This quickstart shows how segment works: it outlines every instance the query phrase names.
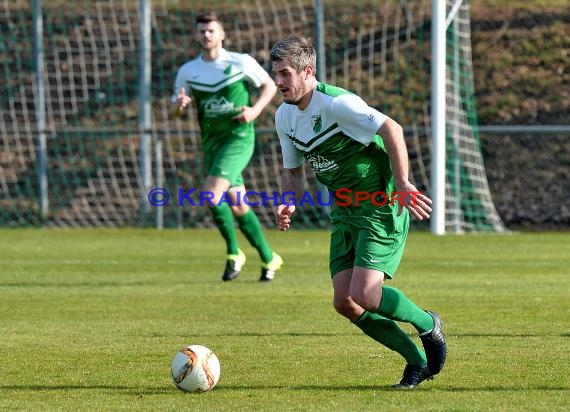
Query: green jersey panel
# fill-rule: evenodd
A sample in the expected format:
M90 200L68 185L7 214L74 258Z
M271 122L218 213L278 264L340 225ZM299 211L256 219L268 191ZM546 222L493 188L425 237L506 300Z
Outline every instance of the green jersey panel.
M215 145L211 140L223 140L230 136L247 137L253 134L253 123L242 124L232 119L240 111L242 106L251 105L250 86L259 88L270 76L250 55L230 52L223 49L218 58L212 61L206 61L200 56L182 65L178 71L174 86L172 101L176 102L176 95L183 86L191 96L196 107L201 130L202 141L206 149L211 144Z
M376 133L387 117L373 108L369 107L361 98L343 89L318 82L309 105L305 110L299 110L296 105L281 104L276 114L276 125L283 152L283 163L285 168L295 168L306 162L313 170L318 180L334 193L339 190L354 192L361 191L372 193L377 191L392 192L394 187L390 161L382 140ZM344 210L332 210L336 213L347 213L366 214L366 207L345 207Z
M198 88L190 81L187 82L198 111L198 118L202 131L203 139L222 134L226 131L236 128L241 124L231 118L240 112L239 111L242 106L250 105L250 96L247 84L244 80L239 80L213 92L211 91L205 91Z

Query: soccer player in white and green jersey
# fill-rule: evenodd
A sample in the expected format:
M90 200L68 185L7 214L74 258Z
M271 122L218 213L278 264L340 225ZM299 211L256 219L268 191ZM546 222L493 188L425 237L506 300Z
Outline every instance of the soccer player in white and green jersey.
M410 389L439 373L444 366L446 355L446 348L441 319L437 313L423 310L398 289L386 285L384 281L394 278L404 250L409 226L409 213L419 219L429 218L431 199L418 191L408 178L408 156L401 126L388 116L368 106L360 97L343 89L318 82L315 76L317 54L311 43L303 37L292 36L278 42L271 50L270 57L275 82L284 99L275 116L276 129L281 144L283 157L282 190L297 192L297 197L302 196L304 185L304 163L310 164L317 178L333 193L331 216L332 227L329 266L334 291L333 304L337 312L351 321L368 336L402 356L407 361L402 378L395 388ZM276 209L277 226L282 230L289 229L295 205L281 204ZM395 321L410 323L418 330L424 349L419 348ZM397 192L399 204L377 198L362 202L362 193L378 196ZM353 195L351 201L347 201L347 194ZM342 190L342 203L337 195Z
M258 252L261 259L261 272L260 281L271 281L284 262L281 257L273 252L264 235L258 218L241 196L246 192L242 173L253 155L255 139L253 122L275 96L276 86L266 71L250 55L226 51L222 45L225 35L224 29L216 13L210 12L198 16L196 20L196 36L202 51L199 56L185 63L179 68L174 85L173 103L175 107L175 115L180 116L192 101L196 109L201 131L201 139L206 177L203 189L211 198L211 202L205 202L212 214L213 219L226 243L227 260L222 279L227 282L238 276L246 260L245 254L239 249L234 223L234 215L240 229L250 243ZM260 88L260 92L255 104L251 102L250 87Z

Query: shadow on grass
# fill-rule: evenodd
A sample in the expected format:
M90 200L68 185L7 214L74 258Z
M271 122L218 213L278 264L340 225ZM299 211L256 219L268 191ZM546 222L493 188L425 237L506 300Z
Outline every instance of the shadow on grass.
M108 281L78 282L75 283L71 282L56 283L58 282L14 282L0 283L0 287L11 288L83 288L106 287L123 287L140 286L159 285L163 285L165 282L157 280L158 281ZM169 283L169 286L182 286L192 284L192 282L180 282L176 283ZM203 282L194 282L197 284L203 285L209 283ZM216 282L218 285L220 282Z
M0 283L0 287L11 288L83 288L106 287L119 287L156 285L160 286L164 285L164 280L158 279L159 280L137 281L103 281L81 282L10 282ZM175 282L170 282L168 286L207 285L212 285L217 286L234 284L247 285L270 285L274 282L259 282L257 272L254 279L241 279L237 282L222 282L217 276L205 282L203 279L190 280L186 280Z
M281 332L277 333L263 332L251 332L229 333L220 334L206 333L196 333L192 332L192 336L199 337L221 337L219 338L228 337L269 337L276 336L299 337L313 337L346 336L358 336L362 334L348 332L346 333L340 333L336 332L332 333L322 332ZM176 337L187 338L189 334L177 334ZM172 335L165 335L161 336L151 335L154 337L168 337Z
M178 390L173 386L169 386L148 388L106 385L7 385L5 386L0 386L0 391L35 391L39 392L58 391L69 391L96 390L119 392L135 395L146 395L170 393Z
M376 391L399 392L431 391L450 392L517 392L540 391L570 391L570 386L566 387L547 387L543 386L531 387L508 387L476 386L470 387L434 386L429 383L422 383L422 385L417 387L412 390L405 390L392 388L391 385L363 385L345 386L323 385L304 385L296 386L278 385L256 386L226 385L217 387L213 390L221 392L226 391L262 390L266 389L275 390L307 391L329 391L333 392L344 391Z
M263 337L278 336L301 337L334 336L360 336L362 333L354 332L347 332L343 333L333 332L250 332L228 333L219 334L213 333L200 333L192 332L192 336L201 337ZM451 334L446 334L446 339L455 338L535 338L570 337L570 333L566 332L558 334L536 334L530 333L526 334L516 333L473 333ZM170 337L170 334L162 334L156 333L148 336L153 337ZM187 337L187 334L177 334L176 337ZM418 335L408 334L412 337Z
M559 337L570 337L570 333L568 332L555 334L553 333L548 334L540 333L472 333L450 334L446 334L446 338L487 338L491 337L508 338L529 338L534 337L538 338Z
M542 385L538 386L512 387L490 386L455 387L449 386L434 386L428 383L412 390L403 390L395 389L388 385L353 385L349 386L343 385L300 385L296 386L284 385L223 385L215 387L214 392L233 392L275 390L298 391L309 392L314 391L318 392L359 391L411 392L424 391L432 391L458 393L473 392L526 392L530 391L545 392L570 392L570 386L551 387ZM9 385L0 387L0 391L35 391L39 392L56 391L69 391L96 390L119 392L136 396L170 394L174 392L182 392L173 386L153 387L142 388L138 387L103 385L93 385L89 386L81 385Z

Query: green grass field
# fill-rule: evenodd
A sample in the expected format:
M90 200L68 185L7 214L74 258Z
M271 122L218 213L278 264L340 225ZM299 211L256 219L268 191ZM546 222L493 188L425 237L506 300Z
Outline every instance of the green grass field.
M426 233L412 233L401 269L392 283L423 307L439 311L444 319L449 351L447 367L432 381L425 382L413 391L394 391L388 387L400 379L404 364L400 357L375 343L334 312L331 303L332 292L327 268L328 232L318 231L267 232L276 250L286 259L286 265L272 284L258 284L258 257L243 241L242 245L250 260L239 278L229 283L220 282L224 251L216 230L174 230L21 229L0 231L0 358L0 410L56 410L345 411L476 410L531 411L570 410L570 233L542 233L434 237ZM186 394L176 389L169 376L170 360L181 346L192 343L205 345L216 351L223 369L216 389L206 394Z

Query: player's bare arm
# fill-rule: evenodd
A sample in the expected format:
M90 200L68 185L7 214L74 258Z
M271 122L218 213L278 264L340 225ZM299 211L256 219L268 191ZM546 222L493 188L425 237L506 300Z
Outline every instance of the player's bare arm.
M283 193L288 192L294 192L297 199L302 198L305 180L305 173L303 165L299 166L299 167L291 169L284 169L281 176ZM281 231L285 231L290 227L292 214L295 212L295 205L282 204L277 206L276 213L276 224Z
M177 99L174 105L173 115L176 117L181 117L186 111L188 107L192 101L191 97L187 95L184 86L178 91Z
M237 115L232 118L242 123L250 122L256 119L260 115L263 110L271 101L276 94L277 88L275 84L271 78L267 78L260 86L260 94L257 100L254 105L250 107L244 105L241 109L241 112Z
M406 207L413 216L419 220L430 218L431 208L431 199L419 191L409 180L409 167L408 154L401 125L389 117L382 125L377 132L382 138L386 147L391 164L397 192L398 192L399 214L401 214L403 207Z

